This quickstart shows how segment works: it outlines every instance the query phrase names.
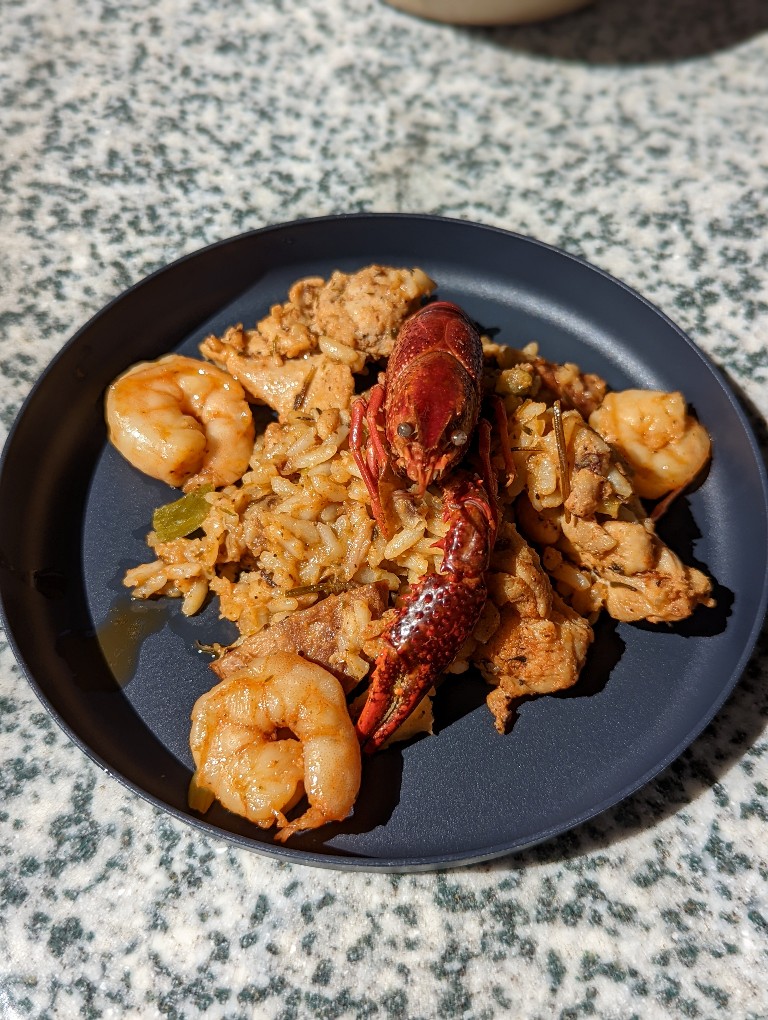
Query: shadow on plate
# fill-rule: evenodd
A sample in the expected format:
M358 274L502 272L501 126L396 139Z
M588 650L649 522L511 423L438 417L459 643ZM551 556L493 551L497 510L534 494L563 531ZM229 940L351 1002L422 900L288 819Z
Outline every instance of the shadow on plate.
M364 834L386 825L400 800L403 768L403 755L397 747L390 747L385 754L363 757L363 775L360 793L355 803L353 816L342 822L326 824L319 829L294 836L287 845L293 850L331 854L335 857L361 858L358 852L348 851L338 846L329 846L329 841L338 835Z
M433 730L436 735L451 726L483 705L490 689L477 670L471 669L464 673L456 675L448 674L440 684L437 695L433 701Z
M736 0L726 5L720 0L701 0L695 4L689 0L648 0L642 4L632 4L622 0L598 0L592 6L555 20L522 26L467 29L470 34L502 48L553 59L598 65L637 65L674 63L723 52L743 44L768 30L768 7L763 0Z
M550 697L565 699L591 697L603 691L614 669L620 660L626 646L624 641L618 633L618 623L604 614L594 624L594 641L590 647L584 667L578 680L572 687L553 693Z
M764 466L768 472L768 425L765 418L732 375L721 366L717 366L719 373L723 376L728 386L733 392L753 431Z
M763 629L742 678L725 704L703 732L676 760L636 793L582 825L528 850L473 867L490 872L521 870L533 865L568 861L605 850L661 823L712 791L729 770L743 761L768 729L768 689L764 682L764 665L768 652L768 623ZM741 811L750 811L750 805L742 804Z

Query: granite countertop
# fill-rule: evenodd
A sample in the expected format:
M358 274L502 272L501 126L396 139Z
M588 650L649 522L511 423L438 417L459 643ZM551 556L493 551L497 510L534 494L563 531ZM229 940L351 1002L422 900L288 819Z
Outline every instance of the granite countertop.
M454 28L418 20L374 0L155 1L15 0L4 5L0 38L0 336L0 418L7 431L31 386L66 340L105 303L156 268L200 247L251 228L308 216L354 211L433 212L513 229L579 254L640 290L689 332L739 390L760 432L768 405L768 11L763 0L624 3L610 0L549 24L495 29ZM96 767L45 713L3 638L0 654L0 1017L453 1018L768 1017L768 757L765 641L717 718L681 757L639 793L580 828L525 853L466 869L411 875L352 874L277 862L203 835L139 798Z

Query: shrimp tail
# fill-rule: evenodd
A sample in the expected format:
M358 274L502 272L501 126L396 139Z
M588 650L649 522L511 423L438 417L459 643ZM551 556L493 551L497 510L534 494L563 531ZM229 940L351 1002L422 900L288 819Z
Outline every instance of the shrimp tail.
M344 820L331 817L322 810L316 806L311 806L302 815L292 821L288 821L283 814L279 814L277 818L277 827L279 831L275 834L274 839L283 844L290 838L298 833L318 828L330 822Z

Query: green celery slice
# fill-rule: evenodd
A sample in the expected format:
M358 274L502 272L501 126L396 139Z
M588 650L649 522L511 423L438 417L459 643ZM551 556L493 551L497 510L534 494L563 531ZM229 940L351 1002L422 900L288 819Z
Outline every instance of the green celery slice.
M187 493L179 499L156 509L153 514L152 521L153 528L160 542L167 542L189 535L200 527L209 513L211 507L205 498L206 494L213 491L213 486L208 484Z

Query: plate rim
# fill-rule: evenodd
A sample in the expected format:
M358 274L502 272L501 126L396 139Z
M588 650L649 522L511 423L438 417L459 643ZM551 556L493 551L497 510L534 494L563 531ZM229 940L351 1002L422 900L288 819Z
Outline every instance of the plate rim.
M77 747L106 774L145 801L210 838L217 838L268 858L332 870L395 873L420 872L475 865L518 853L575 829L637 793L663 771L698 738L725 704L743 675L764 626L768 601L768 573L764 574L760 598L752 606L752 620L747 639L726 683L706 712L663 758L622 790L607 797L571 819L567 825L556 824L538 833L532 840L499 842L476 853L459 852L394 858L372 857L331 848L325 853L256 840L218 827L204 818L185 813L151 793L120 772L90 746L52 705L35 677L7 617L5 585L0 581L0 618L9 646L29 685L50 716ZM704 363L737 416L757 471L761 489L765 550L768 557L768 476L757 436L731 384L714 360L665 312L635 288L581 256L534 237L502 227L468 219L426 213L370 212L363 211L303 218L267 224L213 242L178 257L140 278L93 313L67 340L43 368L15 415L0 453L0 490L4 482L10 453L41 387L62 359L97 322L120 303L151 282L189 262L254 236L333 224L342 221L425 221L489 232L537 247L578 264L642 303L676 333L690 351Z

